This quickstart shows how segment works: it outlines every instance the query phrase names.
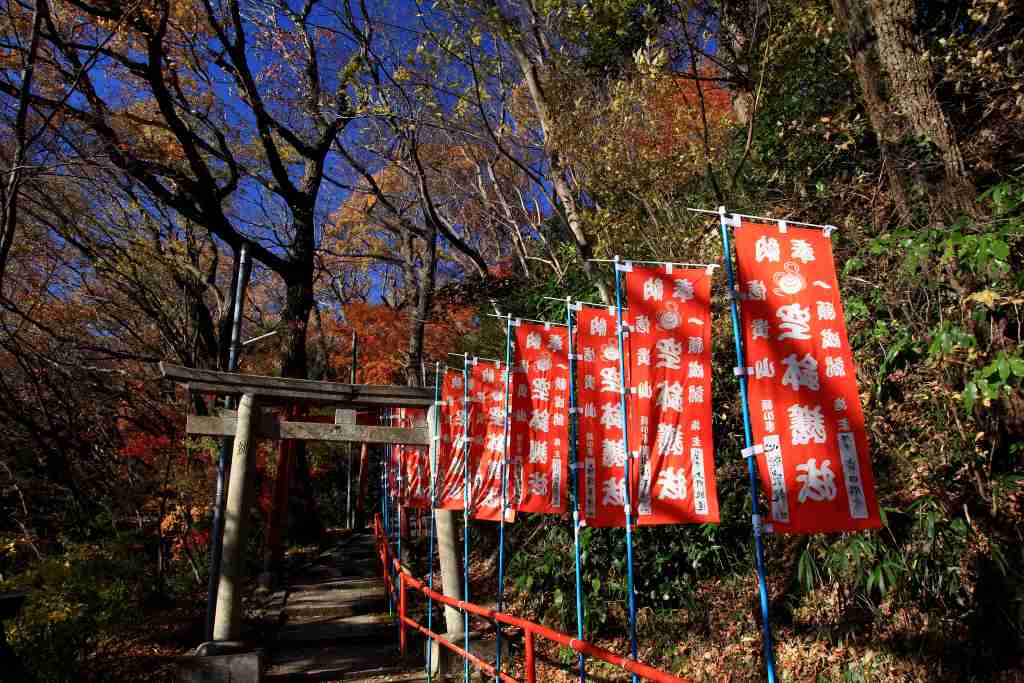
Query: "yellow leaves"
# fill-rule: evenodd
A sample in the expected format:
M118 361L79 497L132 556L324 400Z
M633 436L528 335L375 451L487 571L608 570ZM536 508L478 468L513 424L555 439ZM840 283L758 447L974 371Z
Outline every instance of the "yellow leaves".
M963 300L966 302L975 302L980 303L991 309L995 308L1000 298L999 295L991 290L982 290L984 291L974 293L968 296Z

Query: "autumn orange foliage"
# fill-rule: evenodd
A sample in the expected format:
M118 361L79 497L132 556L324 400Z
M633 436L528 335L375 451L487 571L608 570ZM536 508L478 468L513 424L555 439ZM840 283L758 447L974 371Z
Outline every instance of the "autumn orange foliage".
M647 97L646 104L649 126L637 130L637 145L658 156L678 156L702 148L704 129L701 113L701 98L707 119L709 137L719 138L724 125L733 119L730 93L723 87L713 81L696 81L687 77L673 77L666 86L658 89ZM717 140L711 140L712 147Z
M357 382L369 384L383 384L404 383L403 371L406 364L409 329L409 310L395 309L385 305L357 302L345 305L339 317L323 320L329 354L329 365L340 379L347 379L351 358L351 335L354 330L358 339ZM434 359L443 359L446 353L453 348L453 341L473 328L474 312L469 306L438 311L426 325L424 343L424 357L430 362Z

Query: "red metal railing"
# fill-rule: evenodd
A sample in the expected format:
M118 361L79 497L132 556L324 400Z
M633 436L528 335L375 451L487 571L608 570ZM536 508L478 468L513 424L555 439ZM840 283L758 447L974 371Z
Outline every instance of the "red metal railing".
M500 680L509 683L521 683L509 675L496 671L491 664L449 641L441 635L429 630L407 615L407 603L406 590L410 587L441 603L487 619L523 629L524 638L524 657L525 683L536 683L534 640L536 635L553 641L585 655L606 662L651 681L662 683L689 683L686 680L629 658L621 656L592 644L535 623L460 600L453 599L429 588L425 583L413 577L403 569L397 558L392 558L390 547L386 540L379 515L375 519L375 532L379 554L384 570L384 582L389 595L394 593L394 585L388 567L393 567L398 577L398 605L400 629L400 647L403 655L406 651L408 626L451 650L491 676L498 676Z

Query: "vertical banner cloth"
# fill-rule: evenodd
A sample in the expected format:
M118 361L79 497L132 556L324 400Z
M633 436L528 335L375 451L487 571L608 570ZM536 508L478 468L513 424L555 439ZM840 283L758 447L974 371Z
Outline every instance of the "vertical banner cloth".
M424 447L405 444L398 444L394 447L398 451L403 479L402 499L405 506L421 509L430 509L430 476L429 451ZM426 418L425 411L418 409L399 408L397 412L397 427L410 428L424 424Z
M634 267L625 275L630 331L629 373L632 397L629 410L630 452L639 454L634 501L639 525L719 522L713 451L711 400L711 316L710 305L711 275L707 269L681 269L670 266Z
M447 368L443 376L441 396L440 434L441 438L437 461L437 478L435 486L436 506L441 509L462 510L464 506L463 492L464 480L464 401L463 372Z
M738 271L738 288L746 353L749 405L755 443L765 450L757 456L762 485L770 499L770 520L776 532L809 533L876 528L881 526L853 360L846 330L830 240L822 231L744 221L735 231Z
M495 361L477 361L470 366L469 403L469 431L470 515L476 519L496 521L501 520L502 464L505 453L505 381L503 364ZM510 521L515 518L509 513L505 521ZM512 508L506 507L507 512L512 514Z
M514 326L514 358L511 409L511 467L509 471L509 502L518 512L561 513L566 511L566 483L568 479L568 441L569 367L567 329L557 326L520 322Z
M583 467L583 476L578 478L581 518L584 524L595 527L625 527L626 480L625 475L626 446L623 442L622 418L620 402L622 379L619 375L619 353L616 329L616 309L593 308L583 307L577 317L578 340L576 347L581 354L576 366L578 425L577 451ZM632 499L636 501L633 486L630 490Z

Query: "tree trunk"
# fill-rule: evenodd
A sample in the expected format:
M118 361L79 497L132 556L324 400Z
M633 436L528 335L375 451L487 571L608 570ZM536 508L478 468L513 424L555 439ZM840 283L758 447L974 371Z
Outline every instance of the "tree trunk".
M880 90L882 74L874 49L875 38L870 29L870 21L863 0L832 0L833 8L841 30L846 34L849 55L860 86L863 100L869 119L877 138L893 202L904 224L909 225L912 219L902 174L896 163L897 156L896 151L900 136L899 128L893 120L893 115Z
M300 272L296 276L286 277L286 302L281 316L280 343L281 377L306 379L308 369L307 338L310 315L313 304L313 286L312 267L306 272Z
M292 246L293 269L283 276L286 284L286 300L282 315L280 351L282 377L306 379L308 371L307 343L310 315L314 304L313 289L314 246L312 241L313 229L311 222L298 220L302 213L294 209L293 214L297 223L295 240ZM297 540L313 539L320 535L322 528L313 492L304 442L296 442L294 450L294 458L290 490L288 500L290 538Z
M545 149L549 162L551 180L557 197L561 205L568 228L582 262L582 268L589 279L597 288L603 303L611 303L611 296L606 283L590 259L593 255L592 246L583 231L577 201L565 177L566 169L553 134L554 122L546 94L543 89L537 65L532 61L521 43L514 42L511 46L522 71L541 127Z
M924 42L916 31L917 5L914 0L869 0L870 15L878 38L878 53L881 63L885 68L890 90L889 99L906 119L915 134L936 144L943 164L948 192L947 200L953 209L972 211L975 194L973 184L967 173L963 157L951 124L936 95L933 71L925 55Z
M437 257L437 232L432 230L433 238L426 241L424 252L421 256L422 266L417 269L413 266L410 270L416 274L418 281L416 304L410 316L406 366L405 371L407 386L422 386L422 368L425 330L431 310L434 292Z

